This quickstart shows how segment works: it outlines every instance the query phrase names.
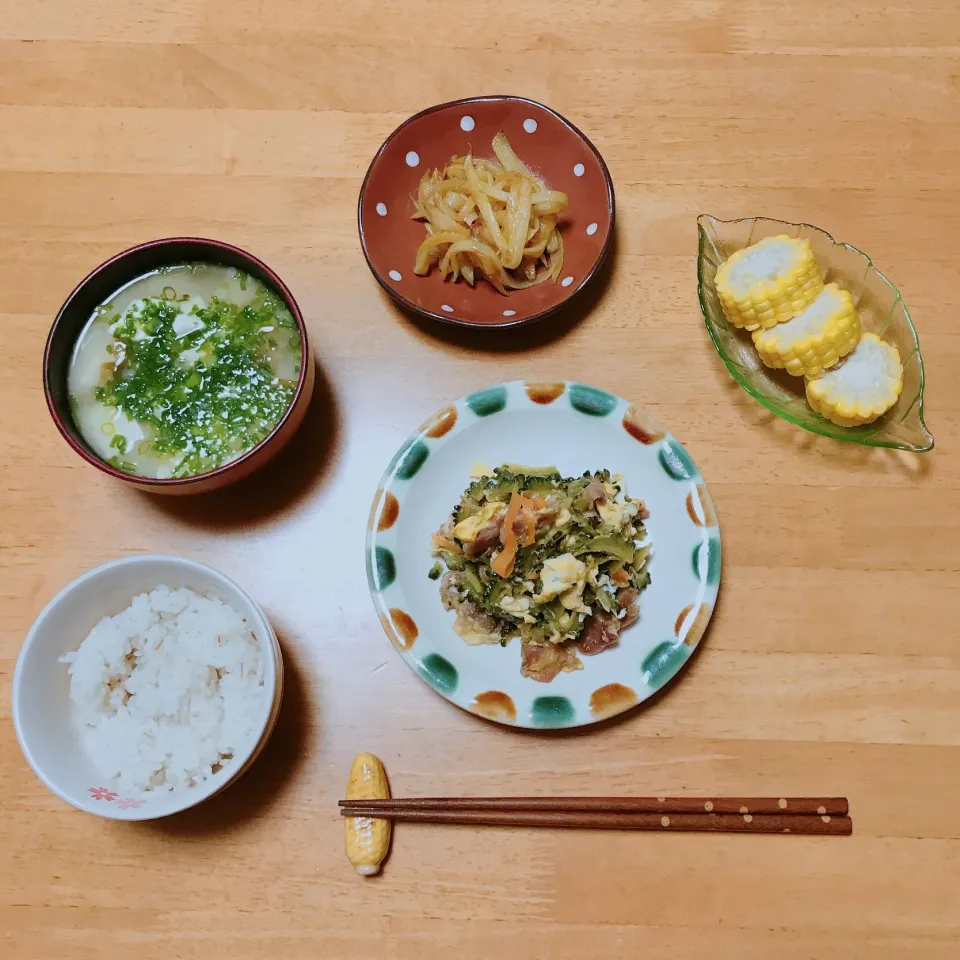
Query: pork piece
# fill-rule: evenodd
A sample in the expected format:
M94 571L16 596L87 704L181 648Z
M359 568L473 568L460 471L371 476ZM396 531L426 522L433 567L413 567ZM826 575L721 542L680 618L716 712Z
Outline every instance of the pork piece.
M440 582L440 587L439 591L444 609L448 611L454 609L457 604L462 578L458 572L448 571L443 576Z
M499 644L504 636L504 626L503 622L492 616L481 611L471 601L465 601L457 606L457 614L454 624L454 631L469 645L493 644Z
M616 615L600 610L585 619L583 628L576 642L580 653L590 656L598 653L617 642L621 626L621 622Z
M513 520L513 530L518 543L522 542L525 531L525 525L521 513ZM507 533L507 525L501 522L501 527L499 533L499 544L501 547L505 546Z
M587 503L587 511L592 510L596 512L596 507L598 503L604 503L607 499L605 491L601 482L593 479L587 486L583 492L582 497Z
M575 645L569 642L557 644L546 642L526 642L522 644L521 671L522 676L544 683L550 682L561 672L568 672L582 669L582 663L577 656Z
M502 516L493 520L481 529L475 539L464 544L463 551L468 558L477 558L489 550L499 545L501 541L501 529L504 525Z
M621 611L625 611L625 615L620 619L621 631L632 624L639 618L639 610L638 605L639 591L633 588L627 588L619 590L618 599Z

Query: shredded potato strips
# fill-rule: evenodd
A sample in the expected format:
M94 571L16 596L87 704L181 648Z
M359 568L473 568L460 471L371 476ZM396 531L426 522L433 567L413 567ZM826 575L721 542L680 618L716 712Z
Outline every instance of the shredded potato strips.
M426 275L435 264L444 279L458 280L461 276L472 286L478 277L485 277L500 293L529 287L550 280L556 283L563 270L563 244L558 228L559 217L567 207L567 194L549 189L516 155L502 131L492 141L496 160L472 157L453 157L442 172L436 169L422 177L415 200L413 219L424 220L427 235L417 250L414 269L417 275Z

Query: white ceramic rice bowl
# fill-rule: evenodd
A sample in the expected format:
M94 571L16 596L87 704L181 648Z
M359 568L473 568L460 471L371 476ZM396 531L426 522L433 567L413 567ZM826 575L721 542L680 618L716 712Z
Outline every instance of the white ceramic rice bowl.
M171 815L199 804L224 789L250 767L270 737L279 715L283 686L283 664L277 636L260 606L232 580L202 563L174 556L138 555L109 562L80 576L57 594L37 617L20 650L13 678L12 713L19 744L35 773L53 793L80 810L113 820L146 820ZM63 655L76 649L101 618L115 615L128 606L134 597L162 585L174 588L187 587L201 594L214 596L236 609L247 621L260 644L265 695L261 700L250 739L229 765L199 785L182 792L152 792L130 796L105 783L84 748L72 714L68 665L59 661Z

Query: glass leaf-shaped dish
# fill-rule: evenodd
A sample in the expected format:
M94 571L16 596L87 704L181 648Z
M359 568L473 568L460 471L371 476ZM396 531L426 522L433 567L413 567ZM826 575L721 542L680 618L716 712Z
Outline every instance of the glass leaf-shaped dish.
M924 369L916 331L898 289L873 264L867 255L814 226L760 218L725 221L702 214L698 219L699 244L698 267L698 292L703 316L714 345L731 374L747 392L768 409L787 420L810 431L842 441L919 452L931 451L935 443L923 420ZM904 367L904 387L896 405L878 420L860 427L844 427L833 423L812 410L806 403L803 380L763 365L748 333L728 324L715 288L716 269L736 251L766 237L781 234L810 240L826 282L834 281L851 292L859 311L863 331L875 333L898 348Z

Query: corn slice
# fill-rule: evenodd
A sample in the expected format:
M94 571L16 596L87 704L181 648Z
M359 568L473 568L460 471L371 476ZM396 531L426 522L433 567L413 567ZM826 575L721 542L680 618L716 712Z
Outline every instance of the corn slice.
M840 288L834 282L826 285L816 299L799 315L768 330L758 329L752 335L755 346L763 362L769 367L785 369L792 375L812 377L835 365L855 348L860 339L861 329L859 316L849 292Z
M768 329L800 314L819 294L823 287L822 276L809 241L779 235L766 238L751 246L736 252L717 270L715 284L725 315L731 324L751 331L760 328Z
M897 349L873 334L865 333L857 347L841 363L806 382L807 400L813 409L836 424L844 426L856 426L873 421L894 406L903 388L903 368Z

